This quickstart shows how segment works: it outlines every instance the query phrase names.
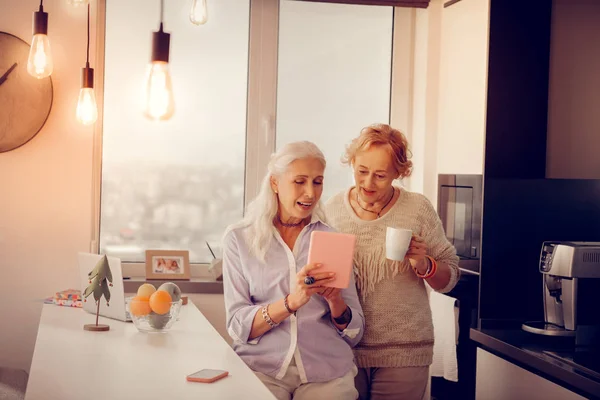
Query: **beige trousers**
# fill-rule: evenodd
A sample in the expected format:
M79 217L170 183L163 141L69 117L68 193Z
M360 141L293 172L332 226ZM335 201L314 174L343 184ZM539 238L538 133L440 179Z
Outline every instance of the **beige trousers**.
M301 383L300 377L297 366L292 362L288 368L285 376L280 380L269 376L259 372L254 371L258 377L274 395L279 400L356 400L358 397L358 393L355 387L354 381L357 371L356 367L342 377L325 382L319 383Z
M355 381L360 400L422 400L426 390L429 377L429 366L423 367L380 368L359 368Z

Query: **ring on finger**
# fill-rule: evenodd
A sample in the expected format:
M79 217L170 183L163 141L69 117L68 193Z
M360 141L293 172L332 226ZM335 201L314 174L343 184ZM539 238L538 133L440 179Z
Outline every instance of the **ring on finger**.
M311 285L315 283L315 278L311 276L306 276L304 279L304 283L307 285Z

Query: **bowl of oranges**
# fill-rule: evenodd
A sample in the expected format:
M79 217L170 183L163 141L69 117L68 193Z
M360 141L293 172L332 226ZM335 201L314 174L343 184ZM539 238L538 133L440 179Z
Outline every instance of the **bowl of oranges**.
M131 316L133 323L140 332L153 333L160 333L167 332L177 320L182 303L181 296L181 292L178 286L170 281L161 285L158 289L153 285L147 282L139 287L136 296L128 300L127 308Z

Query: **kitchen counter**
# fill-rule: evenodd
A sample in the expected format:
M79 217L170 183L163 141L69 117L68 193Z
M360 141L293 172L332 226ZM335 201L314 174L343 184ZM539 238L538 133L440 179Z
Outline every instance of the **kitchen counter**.
M600 360L587 357L581 365L567 359L575 356L577 361L584 353L573 353L572 342L563 338L556 338L540 336L523 331L518 325L490 328L471 328L470 337L478 346L499 356L504 359L583 396L590 398L600 399Z
M110 330L105 332L90 332L83 329L84 324L93 323L95 316L78 308L64 307L49 304L43 305L25 400L59 400L84 399L88 400L163 399L276 400L273 395L214 328L191 301L182 307L178 320L167 333L141 333L130 323L100 317L100 322L110 326ZM229 372L229 376L211 384L187 382L185 376L202 369L221 369Z

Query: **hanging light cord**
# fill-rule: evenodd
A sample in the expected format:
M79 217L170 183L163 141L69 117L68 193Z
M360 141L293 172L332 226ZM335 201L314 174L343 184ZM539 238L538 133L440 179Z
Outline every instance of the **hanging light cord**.
M160 21L161 27L162 27L164 16L164 0L161 0L160 7Z
M40 7L43 7L43 0L40 0Z
M86 67L89 67L89 60L90 40L90 5L88 2L87 13L87 42L86 61Z

